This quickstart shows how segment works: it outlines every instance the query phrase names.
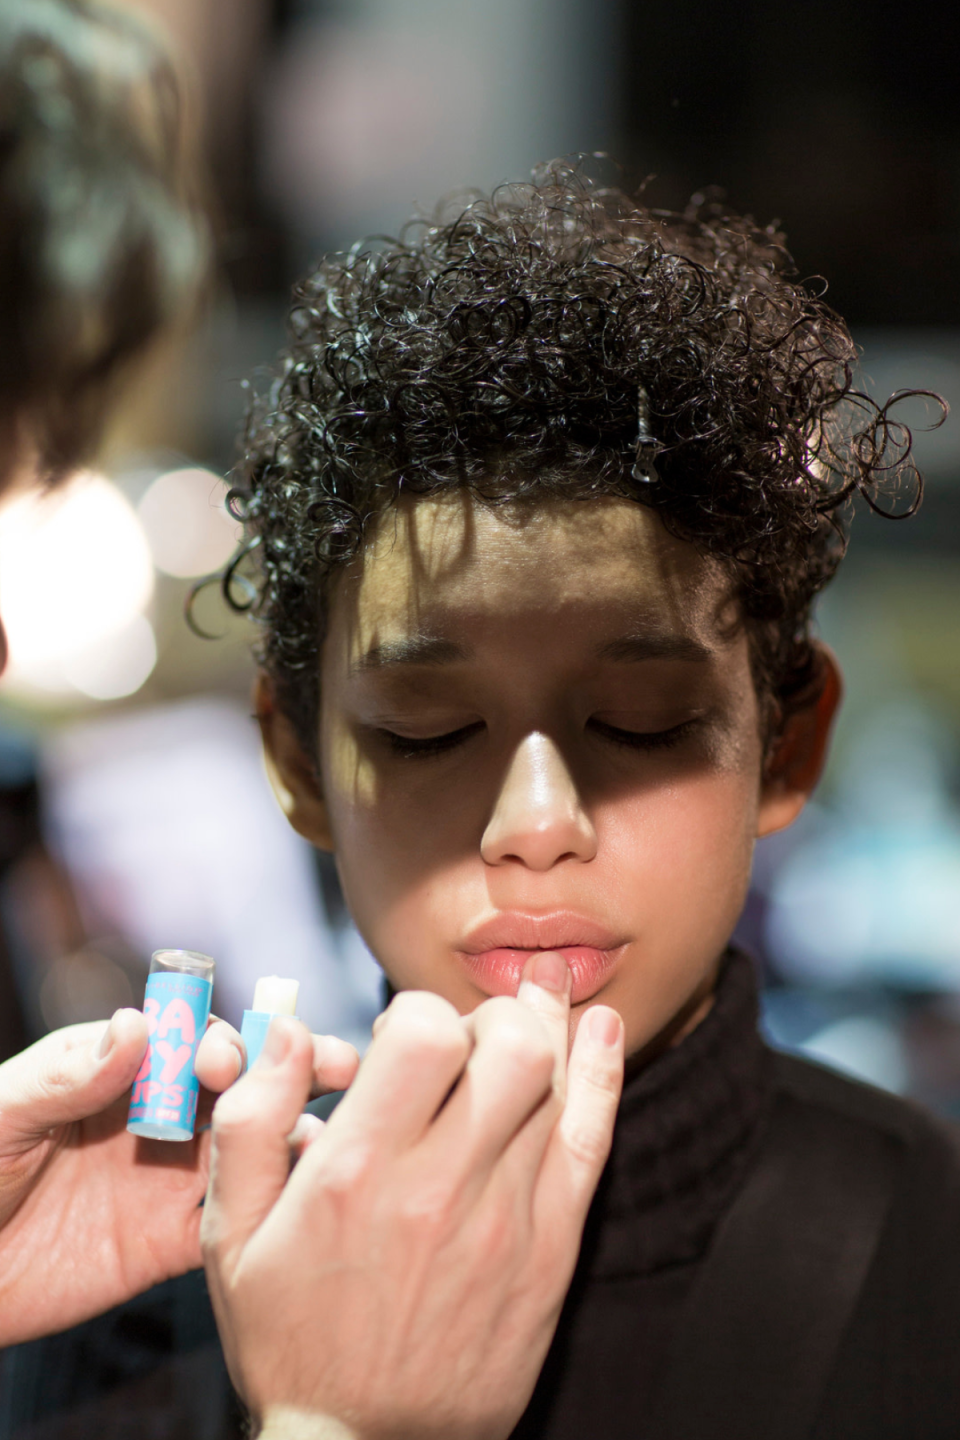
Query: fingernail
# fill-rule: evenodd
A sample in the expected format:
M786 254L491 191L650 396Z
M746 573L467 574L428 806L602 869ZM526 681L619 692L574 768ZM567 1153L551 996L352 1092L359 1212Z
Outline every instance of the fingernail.
M252 1068L271 1068L282 1063L289 1052L291 1040L288 1027L283 1021L275 1018L270 1023L265 1041L259 1056Z
M111 1017L106 1029L103 1034L99 1048L98 1055L101 1060L105 1059L113 1049L116 1042L116 1036L114 1026L114 1017Z
M607 1007L593 1007L588 1010L581 1023L586 1025L589 1038L599 1045L612 1048L619 1044L622 1027L621 1017L615 1012Z
M541 952L534 956L529 979L542 988L555 993L562 994L568 989L570 982L570 969L565 959L559 952Z

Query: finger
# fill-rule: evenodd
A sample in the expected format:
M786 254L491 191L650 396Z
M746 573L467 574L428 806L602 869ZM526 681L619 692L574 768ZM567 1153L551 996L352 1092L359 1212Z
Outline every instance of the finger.
M464 1073L435 1122L426 1141L425 1163L459 1168L470 1195L485 1184L490 1171L517 1135L553 1095L556 1058L554 1042L541 1017L513 998L498 997L485 1002L471 1015L475 1044ZM531 1133L526 1163L531 1185L535 1179L557 1110L551 1107L537 1130L538 1138Z
M325 1124L319 1117L305 1111L298 1119L293 1131L287 1138L293 1158L299 1158L307 1148L324 1134Z
M195 1073L202 1086L217 1094L227 1089L242 1073L246 1063L246 1052L244 1043L239 1033L228 1022L212 1017L198 1047L195 1062Z
M570 1045L570 997L572 985L571 970L560 952L538 952L526 962L517 997L519 1002L538 1016L545 1028L552 1044L555 1059L554 1085L560 1100L565 1096L567 1064Z
M427 992L405 991L394 998L389 1009L389 1022L382 1026L360 1064L355 1081L327 1123L327 1141L332 1143L350 1135L354 1140L371 1139L394 1152L417 1141L431 1123L466 1064L473 1046L457 1010L440 996Z
M312 1035L314 1051L312 1097L348 1089L357 1073L360 1062L359 1054L354 1046L336 1036Z
M624 1028L619 1014L608 1006L590 1006L580 1021L568 1064L566 1103L552 1132L537 1182L537 1200L549 1214L545 1222L582 1227L610 1149L623 1080L624 1050Z
M309 1094L313 1063L313 1041L306 1027L291 1017L276 1017L271 1021L261 1055L248 1072L219 1098L213 1112L210 1181L200 1235L205 1249L229 1252L243 1245L274 1205L288 1178L290 1163L289 1135L294 1131Z
M212 1016L198 1048L195 1067L197 1077L206 1089L219 1094L240 1077L246 1067L246 1048L240 1033L227 1022ZM359 1054L354 1046L338 1037L314 1035L314 1078L311 1092L315 1096L346 1089L353 1080L359 1064Z
M30 1140L52 1127L89 1117L111 1106L131 1086L145 1054L148 1041L147 1023L141 1011L121 1008L108 1022L94 1022L56 1030L0 1066L0 1101L6 1137Z
M548 1036L553 1051L552 1098L535 1109L513 1139L501 1165L509 1184L528 1193L534 1185L549 1137L566 1094L568 1057L570 1048L570 1001L573 975L562 954L555 951L534 953L525 965L517 998L520 1003L536 1015Z
M196 1070L202 1086L198 1100L197 1121L198 1129L209 1123L217 1096L242 1074L246 1064L246 1048L238 1032L226 1022L217 1020L208 1029L198 1051ZM334 1036L312 1036L314 1053L310 1097L314 1098L345 1089L353 1082L359 1063L359 1056L354 1046Z

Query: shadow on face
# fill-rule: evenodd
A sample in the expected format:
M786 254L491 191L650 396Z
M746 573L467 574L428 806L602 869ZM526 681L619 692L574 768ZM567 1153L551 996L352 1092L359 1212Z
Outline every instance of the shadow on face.
M783 807L773 815L746 635L733 607L729 577L722 567L667 532L654 512L622 500L554 501L531 508L494 508L462 495L403 504L385 518L364 554L334 588L322 666L319 786L277 717L265 730L291 819L315 844L334 850L348 903L361 931L396 987L436 989L466 1012L490 994L516 987L523 961L535 947L568 950L577 1006L598 998L621 1009L631 1047L645 1044L712 974L743 904L755 836L790 819Z

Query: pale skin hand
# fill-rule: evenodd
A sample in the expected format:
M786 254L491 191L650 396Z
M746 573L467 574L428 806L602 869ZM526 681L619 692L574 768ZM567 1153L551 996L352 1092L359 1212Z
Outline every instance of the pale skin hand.
M71 1026L53 1033L0 1066L0 1347L70 1327L166 1279L200 1266L200 1203L207 1184L210 1138L208 1129L184 1144L139 1140L126 1132L130 1089L147 1047L147 1026L140 1011L119 1010L110 1021ZM243 1062L243 1046L237 1031L222 1021L213 1021L199 1045L196 1069L202 1083L198 1127L206 1125L216 1093L234 1082ZM308 1082L316 1089L339 1089L351 1080L357 1065L356 1051L344 1042L324 1037L306 1041Z
M294 1021L273 1021L269 1056L218 1102L213 1119L214 1153L201 1233L210 1288L231 1375L269 1439L378 1440L436 1436L491 1440L508 1436L531 1396L571 1280L587 1211L608 1153L623 1074L623 1025L616 1012L598 1005L582 1020L569 1056L569 976L562 957L545 953L529 961L519 997L490 999L466 1018L434 993L405 992L392 1002L352 1087L326 1126L297 1124L310 1079L307 1034ZM301 1159L289 1175L290 1132L302 1147Z

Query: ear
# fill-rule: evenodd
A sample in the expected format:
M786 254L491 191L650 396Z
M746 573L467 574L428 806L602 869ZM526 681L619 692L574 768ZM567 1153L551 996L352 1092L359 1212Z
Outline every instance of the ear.
M254 690L255 713L260 727L267 775L277 800L293 828L318 849L333 852L334 848L326 807L316 767L305 753L291 721L277 704L273 686L268 676L261 672L256 679Z
M826 646L816 643L818 670L808 700L788 715L765 766L761 790L757 835L762 837L786 828L797 818L818 782L827 755L832 724L842 696L842 678L834 655Z

